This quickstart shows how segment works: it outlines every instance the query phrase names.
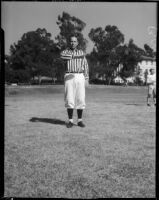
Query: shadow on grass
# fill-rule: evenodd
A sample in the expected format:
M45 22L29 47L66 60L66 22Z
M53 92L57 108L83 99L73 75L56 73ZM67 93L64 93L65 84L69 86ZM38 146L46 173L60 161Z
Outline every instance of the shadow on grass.
M144 106L144 104L137 104L133 103L135 104L131 103L133 104L126 104L124 105L128 105L139 106Z
M64 121L57 119L44 118L40 118L34 117L32 118L28 121L35 122L41 122L55 124L61 125L65 125L65 121Z

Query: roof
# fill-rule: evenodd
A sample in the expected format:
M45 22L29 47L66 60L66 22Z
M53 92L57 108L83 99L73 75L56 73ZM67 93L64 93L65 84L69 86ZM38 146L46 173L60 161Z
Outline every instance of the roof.
M121 77L117 76L114 80L123 80Z
M147 60L152 61L156 61L156 58L154 58L146 56L141 56L141 60Z
M42 79L40 80L52 80L52 78L50 77L44 76L39 77ZM38 80L39 79L36 75L34 78L34 80Z

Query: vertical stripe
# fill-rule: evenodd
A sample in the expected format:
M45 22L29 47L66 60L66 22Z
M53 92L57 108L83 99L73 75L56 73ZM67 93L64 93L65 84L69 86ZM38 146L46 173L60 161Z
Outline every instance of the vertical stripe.
M78 71L80 67L79 60L81 59L77 59L77 69Z
M76 57L76 59L75 71L78 71L79 66L78 63L78 59ZM79 55L79 51L78 49L76 55L78 56Z
M82 58L80 58L79 61L79 65L82 66Z
M77 59L75 59L74 64L74 70L76 73L77 69ZM76 54L77 56L77 51Z
M68 62L68 71L70 71L71 61L70 59Z
M85 59L84 57L83 62L83 68L86 73Z
M76 73L77 69L77 63L76 65L77 59L75 59L74 62L74 70Z
M74 59L73 69L75 73L76 71L76 59ZM77 55L77 51L76 52L75 50L74 55Z
M70 60L72 61L71 64L71 71L74 72L74 59Z
M73 61L72 66L72 71L75 72L75 59L71 60ZM73 54L75 57L76 55L76 51L74 49Z
M83 69L82 62L82 57L81 59L80 57L79 62L80 71L84 71L83 70L82 67ZM83 51L80 50L80 55L82 56L83 55Z
M73 64L73 60L70 60L70 71L73 71L73 66L72 68Z
M72 63L71 67L71 71L74 72L75 71L74 68L74 60L76 59L72 59L72 61L71 65ZM72 51L72 54L75 55L75 51Z
M69 49L62 51L61 56L65 59L67 59L67 68L66 70L70 72L73 72L84 71L84 73L87 77L88 75L88 64L86 59L84 55L84 52L81 50L77 50L73 51ZM70 56L73 55L74 53L74 56L84 56L84 58L78 58L70 59Z

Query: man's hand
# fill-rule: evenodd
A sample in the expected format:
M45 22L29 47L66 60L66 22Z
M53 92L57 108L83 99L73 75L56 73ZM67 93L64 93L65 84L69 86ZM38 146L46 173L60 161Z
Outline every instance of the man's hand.
M78 58L76 59L80 58L84 58L84 55L78 55L80 56L76 55L75 56L73 55L72 54L72 59L75 59Z
M72 58L72 54L61 54L60 58L61 56L61 59L65 60L65 61L73 59Z
M87 77L85 80L85 86L88 87L89 85L89 79Z

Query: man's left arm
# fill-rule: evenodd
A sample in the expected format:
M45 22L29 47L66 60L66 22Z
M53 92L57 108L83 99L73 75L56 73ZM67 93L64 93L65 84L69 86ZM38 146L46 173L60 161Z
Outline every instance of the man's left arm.
M87 83L86 84L90 83L89 82L89 70L88 63L85 56L84 55L83 61L84 73L85 79Z

